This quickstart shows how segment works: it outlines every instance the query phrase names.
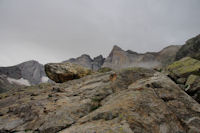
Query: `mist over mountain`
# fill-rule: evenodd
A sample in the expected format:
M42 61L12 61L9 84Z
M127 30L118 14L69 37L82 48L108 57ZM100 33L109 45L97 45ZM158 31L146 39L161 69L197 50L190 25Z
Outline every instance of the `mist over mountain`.
M69 62L81 65L82 66L93 70L97 70L102 67L108 67L114 69L119 69L129 67L143 67L148 68L161 67L171 63L174 59L178 50L179 50L181 46L179 45L172 45L165 48L158 52L153 52L139 53L129 50L125 51L118 46L114 44L113 48L110 53L109 56L104 59L102 56L103 55L98 56L93 59L88 55L84 54L79 57L70 59L63 62Z

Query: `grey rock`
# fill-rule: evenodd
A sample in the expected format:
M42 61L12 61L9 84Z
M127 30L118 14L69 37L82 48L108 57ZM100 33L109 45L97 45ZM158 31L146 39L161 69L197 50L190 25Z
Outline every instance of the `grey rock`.
M99 69L99 67L100 69L104 61L104 59L102 55L98 56L93 59L90 59L92 58L88 55L84 54L82 55L81 56L76 58L72 58L66 61L63 61L63 63L69 62L70 63L77 64L87 68L95 71Z
M105 58L104 59L102 55L100 55L96 57L93 59L92 68L92 70L96 70L95 71L99 69L100 69L104 62Z
M180 60L181 58L188 57L188 56L196 59L200 60L200 35L197 36L193 38L188 40L180 49L177 53L176 58L176 60Z
M0 67L0 75L5 75L11 78L18 79L23 78L29 81L31 83L29 84L35 85L41 83L41 78L46 75L44 71L44 66L36 61L32 60L30 61L28 61L15 66L7 67Z
M188 87L186 91L187 93L193 97L196 101L200 103L200 76L194 75L190 75L187 80L186 85Z

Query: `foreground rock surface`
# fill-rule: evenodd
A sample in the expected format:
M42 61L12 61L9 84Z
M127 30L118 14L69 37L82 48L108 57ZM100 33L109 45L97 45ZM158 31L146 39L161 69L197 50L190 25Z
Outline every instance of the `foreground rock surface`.
M58 83L62 83L67 81L70 80L77 79L85 76L91 74L91 70L85 68L79 65L70 63L50 63L45 65L45 71L48 77L54 81Z
M200 133L200 105L175 84L174 82L164 75L158 72L152 70L137 68L132 69L127 69L116 73L110 72L100 74L90 75L80 79L74 80L61 84L42 84L38 86L23 88L17 91L1 94L0 107L0 132L32 132L53 133L57 132L66 133L132 133ZM116 75L114 79L112 75Z
M175 82L181 86L182 86L182 89L188 93L191 96L199 103L200 103L200 61L192 58L190 57L185 57L180 60L175 62L168 66L169 73L169 77L171 77Z
M196 101L200 103L200 76L194 75L190 75L187 80L186 84L187 88L185 90L188 94L192 96Z

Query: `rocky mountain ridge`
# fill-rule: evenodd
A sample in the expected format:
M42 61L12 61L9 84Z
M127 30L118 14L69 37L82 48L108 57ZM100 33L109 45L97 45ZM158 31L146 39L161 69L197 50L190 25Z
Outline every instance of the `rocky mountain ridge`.
M118 46L116 45L114 45L112 50L107 58L103 58L103 56L102 55L98 56L93 59L88 55L84 54L79 57L70 59L63 62L68 62L77 64L82 66L96 71L97 70L102 67L108 67L114 69L119 69L129 67L144 67L149 68L166 66L166 65L171 63L174 59L176 55L176 53L180 48L182 46L176 45L172 45L165 48L159 52L153 52L139 53L129 50L125 51Z
M20 64L14 66L6 67L0 67L0 75L6 75L11 78L18 79L23 78L29 81L31 85L33 85L38 84L42 82L42 78L46 76L43 65L36 61L32 60L30 61L24 62Z
M68 62L75 64L77 64L92 70L96 71L101 68L104 67L108 67L112 69L119 69L127 67L144 67L149 68L161 66L161 64L166 64L170 62L174 57L176 52L179 48L181 46L170 46L157 53L155 52L148 52L143 54L134 52L130 50L125 51L115 45L112 50L108 57L106 59L101 55L98 56L93 59L88 55L84 54L79 57L75 58L72 58L63 62L63 63ZM39 84L43 82L48 82L49 80L46 76L45 72L44 71L44 66L38 62L33 60L25 62L24 62L15 66L7 67L0 67L0 75L5 78L5 76L8 77L1 82L0 87L2 91L8 90L11 88L8 86L16 87L20 85L35 85ZM9 85L3 85L5 84L11 84Z
M0 67L0 75L2 78L0 88L4 90L7 90L11 88L10 86L14 87L14 88L18 86L24 86L36 85L44 82L48 82L49 80L46 75L45 71L44 70L44 66L38 62L33 60L25 62L24 62L20 64L14 66L6 67ZM4 85L7 84L7 86Z
M177 45L173 45L165 48L159 52L148 52L143 54L131 51L132 50L123 51L120 47L116 46L114 46L111 52L104 62L103 67L109 67L114 69L118 69L130 67L143 67L147 68L160 67L164 66L172 62L176 55L176 53L179 49L182 46Z
M70 59L62 62L65 62L63 63L68 62L80 65L87 68L95 71L99 69L100 69L104 62L105 58L101 55L98 56L93 59L88 55L86 54L82 54L84 55L79 56L81 57L73 58Z

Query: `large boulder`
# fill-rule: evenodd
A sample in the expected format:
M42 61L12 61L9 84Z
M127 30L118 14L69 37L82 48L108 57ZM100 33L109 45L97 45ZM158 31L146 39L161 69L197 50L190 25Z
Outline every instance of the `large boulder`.
M85 68L79 65L70 63L50 63L45 65L45 71L48 77L52 80L58 83L62 83L67 81L70 80L77 79L85 76L91 74L91 70Z
M60 131L62 133L115 133L192 133L200 133L200 105L175 84L175 83L166 76L158 72L152 70L139 68L129 68L116 73L116 80L111 80L110 78L113 72L101 73L90 75L77 80L73 80L60 84L43 84L26 88L22 88L18 91L11 92L0 95L0 132L26 132L55 133Z
M197 36L193 38L188 40L180 49L177 53L176 56L176 60L180 60L182 58L187 56L200 60L200 35Z
M200 103L200 76L200 61L192 58L190 57L185 57L180 60L175 62L168 66L169 73L169 77L175 81L176 83L180 85L183 90L184 90L198 102Z
M199 75L200 75L200 61L192 58L190 57L186 57L178 61L174 62L170 65L169 65L167 69L168 69L172 77L176 79L177 78L186 78L190 75L192 74Z

